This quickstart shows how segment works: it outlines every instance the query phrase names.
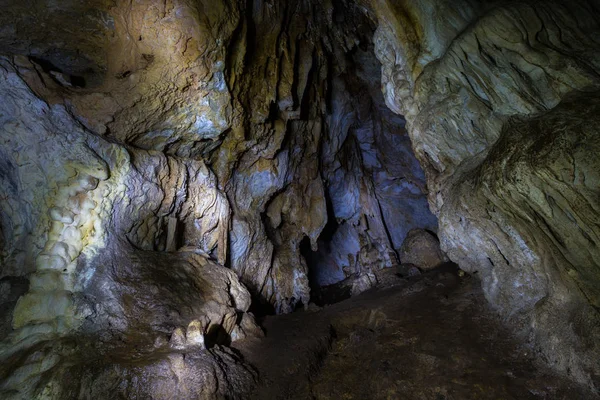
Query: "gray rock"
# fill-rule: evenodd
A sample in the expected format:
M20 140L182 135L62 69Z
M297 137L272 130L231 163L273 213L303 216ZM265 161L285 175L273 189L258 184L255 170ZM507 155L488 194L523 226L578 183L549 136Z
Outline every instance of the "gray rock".
M450 2L434 0L417 5L384 1L373 5L374 14L387 23L380 25L375 38L377 55L383 66L383 86L387 104L394 111L405 116L413 147L426 173L431 208L438 217L441 247L465 272L478 273L488 300L509 319L520 326L521 331L554 367L582 382L597 386L600 341L591 326L598 326L599 276L598 231L598 196L598 175L597 94L600 84L597 72L600 66L598 9L596 1L510 2ZM410 24L403 18L410 14Z

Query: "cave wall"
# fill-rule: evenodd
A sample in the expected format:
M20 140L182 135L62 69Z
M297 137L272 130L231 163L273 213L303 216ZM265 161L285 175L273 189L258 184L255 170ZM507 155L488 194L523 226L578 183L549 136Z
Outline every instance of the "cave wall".
M328 117L329 134L323 143L322 162L323 177L328 184L328 197L331 203L330 214L335 217L335 227L321 241L317 254L312 256L318 283L324 285L336 283L350 274L356 274L360 276L353 286L356 293L376 282L373 271L399 263L398 252L408 232L414 228L424 228L437 231L437 221L426 204L424 174L412 151L410 141L406 133L404 119L388 110L381 92L380 65L374 55L374 46L366 39L363 44L353 51L348 62L348 69L333 81L332 109Z
M216 5L200 2L168 2L160 6L151 1L132 4L97 2L42 8L17 7L4 17L8 27L0 41L9 53L30 56L36 71L22 76L37 94L47 102L64 104L70 114L90 132L138 150L132 161L143 174L152 169L170 169L162 190L147 183L143 188L154 203L140 211L127 237L138 249L165 250L168 222L177 230L179 245L199 248L222 264L234 270L260 303L284 313L309 302L308 266L298 248L305 237L317 255L315 270L333 269L323 284L351 276L365 280L364 289L377 282L371 271L398 263L397 252L407 231L416 226L436 230L436 221L425 203L424 175L411 151L403 120L388 111L379 90L380 77L371 42L375 25L354 3L272 2L223 2ZM203 169L206 165L218 190L200 205L186 200L187 193L211 178L201 177L194 183L195 168ZM318 239L329 218L343 225L338 235L352 235L353 246L318 246ZM92 21L80 41L72 37L64 13ZM41 36L28 20L61 22L51 35ZM168 184L191 188L173 193ZM326 196L331 200L333 215L328 215ZM208 214L204 210L209 201L217 202ZM176 162L155 152L183 160Z
M380 21L375 40L378 57L383 65L383 84L386 101L392 110L405 116L415 152L426 172L431 208L439 218L439 233L443 250L464 269L480 276L488 300L521 329L521 335L529 338L534 348L548 363L582 381L598 383L598 290L600 277L598 259L598 174L597 93L598 89L599 3L595 1L551 2L459 2L434 1L426 3L392 2L374 2L372 10Z
M225 195L217 190L214 176L201 161L184 160L112 143L87 131L62 104L51 105L36 97L21 77L35 71L34 65L23 60L18 65L3 57L0 68L3 99L0 110L2 117L3 179L2 326L0 392L3 398L71 398L105 392L108 387L128 381L121 393L129 398L135 393L176 393L184 398L198 392L227 394L232 388L218 383L227 381L221 366L224 357L231 371L250 387L256 377L232 355L217 348L198 359L185 360L181 352L236 340L258 332L252 317L245 313L250 305L250 294L232 271L216 263L209 254L219 238L226 237L227 230L219 230L220 216L228 212ZM168 222L172 211L187 216L184 247L174 254L168 247L174 236ZM181 375L199 376L196 386L186 388L176 384ZM148 374L156 376L151 386L140 385L140 378ZM147 356L156 352L163 356ZM100 380L88 379L99 375Z
M416 226L435 228L436 223L424 200L424 176L411 150L402 120L388 112L380 93L380 74L371 43L374 27L371 20L351 2L299 2L282 4L254 2L230 46L228 80L232 92L234 108L239 110L242 117L211 158L215 172L228 194L233 208L231 239L231 266L260 301L273 305L276 312L287 312L309 301L308 267L300 250L303 240L308 240L313 254L310 258L319 284L333 283L349 276L367 280L365 287L377 283L371 271L398 263L396 253L407 231ZM328 222L333 219L342 226L341 235L352 235L352 245L340 240L333 246L320 235ZM387 146L386 139L402 144L396 149ZM393 196L407 199L403 205L394 204ZM362 78L357 77L360 69L366 69Z
M375 24L358 6L350 2L174 1L163 2L68 1L12 4L0 17L1 80L0 131L1 174L0 223L1 396L11 398L43 396L54 398L98 397L112 386L122 396L234 396L251 389L257 374L223 346L239 338L262 335L248 311L251 305L274 312L288 312L310 302L309 268L299 247L307 241L316 271L324 271L320 285L348 278L356 280L356 293L377 284L373 271L399 263L397 252L407 231L417 226L436 230L436 220L427 207L424 174L411 150L403 118L389 112L380 89L380 70L372 41ZM329 220L338 226L330 238L320 236ZM193 383L177 385L183 378Z

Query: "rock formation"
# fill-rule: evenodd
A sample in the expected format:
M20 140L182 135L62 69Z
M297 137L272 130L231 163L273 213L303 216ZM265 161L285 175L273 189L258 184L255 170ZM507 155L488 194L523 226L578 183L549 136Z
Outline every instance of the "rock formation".
M243 397L257 380L254 371L226 347L231 341L261 334L250 311L285 313L309 304L312 289L346 280L356 294L377 284L379 271L403 263L401 247L412 228L436 232L448 257L481 280L486 297L550 365L582 383L599 386L599 196L598 117L600 4L594 0L538 2L476 1L267 0L69 1L9 2L0 16L0 245L0 395L8 398L98 398L107 387L117 387L121 396Z
M461 2L430 1L418 7L404 2L379 2L374 10L381 22L376 33L376 51L383 65L383 80L386 102L391 109L405 116L415 151L427 175L430 206L439 218L439 233L443 250L466 271L478 273L488 300L508 318L521 326L522 334L529 337L538 352L551 364L579 380L598 383L598 327L599 240L598 175L600 158L596 156L600 142L597 132L596 101L599 84L598 1L512 3L467 1Z
M403 263L415 265L424 270L429 270L437 268L447 261L445 256L441 250L439 242L434 234L422 229L414 229L409 232L400 249L400 257Z

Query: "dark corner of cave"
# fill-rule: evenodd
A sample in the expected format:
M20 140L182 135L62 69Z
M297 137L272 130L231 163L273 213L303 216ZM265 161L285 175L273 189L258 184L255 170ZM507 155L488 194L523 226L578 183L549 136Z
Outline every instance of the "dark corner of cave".
M2 1L0 16L0 400L200 399L329 400L600 399L600 0L414 0L89 0Z

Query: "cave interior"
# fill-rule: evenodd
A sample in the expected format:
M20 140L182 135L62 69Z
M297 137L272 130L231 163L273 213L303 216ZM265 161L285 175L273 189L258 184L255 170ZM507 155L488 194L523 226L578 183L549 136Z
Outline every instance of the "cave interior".
M600 0L417 0L110 0L6 1L0 14L0 399L600 399Z

